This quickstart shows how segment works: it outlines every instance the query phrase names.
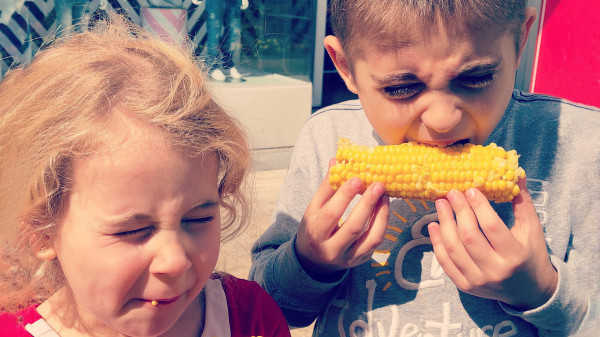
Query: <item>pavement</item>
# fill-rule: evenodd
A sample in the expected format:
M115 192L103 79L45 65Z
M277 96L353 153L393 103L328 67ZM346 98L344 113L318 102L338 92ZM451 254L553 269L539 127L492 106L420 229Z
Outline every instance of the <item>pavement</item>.
M254 169L250 176L250 188L248 192L253 199L252 219L249 227L238 236L232 240L222 244L219 259L217 263L217 270L229 273L240 278L247 279L250 268L251 260L250 252L252 245L261 234L269 227L271 217L289 160L291 149L284 149L278 151L272 150L257 152L253 151ZM312 336L312 325L306 328L292 329L292 337L307 337Z

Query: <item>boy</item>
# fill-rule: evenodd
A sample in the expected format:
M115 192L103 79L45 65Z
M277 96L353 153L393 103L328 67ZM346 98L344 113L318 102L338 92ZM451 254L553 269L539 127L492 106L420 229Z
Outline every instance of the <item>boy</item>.
M550 97L513 91L515 72L536 13L524 0L483 1L333 0L330 7L335 35L326 37L325 47L349 89L360 98L320 110L307 121L299 138L270 227L254 245L251 278L259 282L278 302L291 326L306 326L316 318L315 336L564 336L588 331L594 317L590 306L597 301L600 244L595 223L599 216L600 115L597 110ZM490 204L478 190L452 191L435 203L386 198L381 185L373 184L361 195L356 195L365 182L352 178L335 193L328 184L328 162L335 156L337 137L346 137L358 144L371 146L415 141L440 146L466 142L478 144L494 143L520 153L520 164L528 175L520 181L521 193L511 204Z

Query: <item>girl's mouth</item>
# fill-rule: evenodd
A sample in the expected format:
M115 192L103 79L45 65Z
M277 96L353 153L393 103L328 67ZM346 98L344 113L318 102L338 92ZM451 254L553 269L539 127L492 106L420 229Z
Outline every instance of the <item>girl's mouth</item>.
M156 307L160 306L167 305L174 302L179 298L177 297L173 297L175 298L165 299L147 300L146 301L150 303L152 306Z

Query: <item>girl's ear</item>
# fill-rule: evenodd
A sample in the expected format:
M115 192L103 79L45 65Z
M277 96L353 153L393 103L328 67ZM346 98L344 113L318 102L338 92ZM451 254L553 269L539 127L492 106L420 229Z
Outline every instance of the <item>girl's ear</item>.
M340 76L341 76L349 90L357 95L357 90L356 85L353 78L351 69L348 58L344 54L343 49L339 40L337 37L330 35L325 37L324 42L325 47Z
M49 235L42 233L31 234L29 241L29 244L32 250L33 254L37 257L42 260L53 260L57 256L56 252L52 238ZM21 223L21 227L25 225L24 223Z

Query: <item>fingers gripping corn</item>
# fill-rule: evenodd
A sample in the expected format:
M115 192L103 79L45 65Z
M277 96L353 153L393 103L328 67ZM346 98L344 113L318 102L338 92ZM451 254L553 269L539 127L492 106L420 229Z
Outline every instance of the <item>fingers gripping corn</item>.
M354 144L342 137L338 142L338 149L336 155L336 165L330 168L330 184L336 190L346 181L355 176L365 181L367 185L377 181L385 185L386 194L393 197L427 200L434 200L445 195L449 190L456 189L464 192L471 187L476 187L490 200L500 203L511 201L520 191L517 182L518 177L525 177L525 171L518 165L518 155L515 150L507 151L493 143L487 146L464 144L441 148L434 146L412 142L394 145L371 147Z

